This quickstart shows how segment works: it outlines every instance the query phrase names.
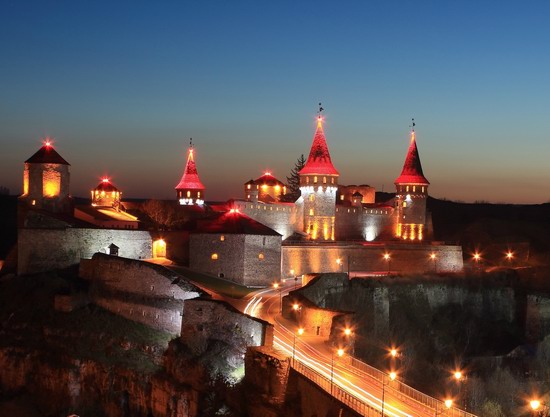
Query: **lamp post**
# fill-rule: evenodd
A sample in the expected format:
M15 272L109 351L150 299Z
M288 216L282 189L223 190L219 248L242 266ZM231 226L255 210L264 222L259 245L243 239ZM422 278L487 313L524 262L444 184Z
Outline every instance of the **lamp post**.
M301 320L301 305L297 303L294 303L292 306L292 308L295 313L295 318L297 323L299 324ZM300 319L299 321L297 315L298 311L300 314Z
M445 406L445 408L438 412L438 406L439 402L436 402L435 414L434 416L436 417L443 414L444 413L449 409L451 408L453 404L453 400L451 399L445 399L443 403Z
M475 252L473 255L473 260L474 260L476 264L476 268L478 271L479 273L480 269L480 266L481 256L479 252Z
M509 250L506 254L506 259L511 265L514 255L514 253L513 252Z
M386 377L385 373L383 376L382 381L382 401L381 416L384 417L385 396L385 387L395 380L397 376L396 372L391 371L389 375L387 375L389 381L385 382Z
M352 329L348 327L346 327L343 332L343 334L346 340L346 345L349 347L351 347L351 356L355 355L354 354L354 341L351 340L353 333Z
M430 259L431 259L433 263L433 267L434 273L437 273L437 257L435 252L432 252L430 255Z
M303 335L304 331L304 329L303 328L299 328L294 334L293 345L293 349L292 358L294 363L295 357L296 337L297 335L299 336Z
M338 264L340 268L340 272L343 272L343 262L341 258L337 258L336 260L337 266Z
M282 313L282 288L280 283L276 282L273 284L273 287L274 289L279 291L280 305L280 313Z
M332 351L331 358L331 376L330 380L331 386L331 397L333 394L333 387L334 367L334 351ZM344 354L344 349L339 348L339 349L336 350L336 353L338 357L342 357Z
M387 273L389 276L390 272L391 262L391 258L390 254L386 252L385 254L384 252L383 258L387 263Z

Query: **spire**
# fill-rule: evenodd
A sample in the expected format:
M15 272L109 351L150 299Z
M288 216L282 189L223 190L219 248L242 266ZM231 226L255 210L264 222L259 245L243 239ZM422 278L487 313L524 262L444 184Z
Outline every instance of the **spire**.
M407 154L401 174L395 181L395 184L424 184L428 185L429 181L424 176L416 143L415 133L414 129L415 123L413 118L410 142L409 148Z
M339 175L339 172L335 168L332 163L323 128L323 122L324 120L321 114L323 110L319 102L319 111L317 119L317 128L314 136L313 141L308 159L305 165L299 173L301 175L313 174L330 175Z
M188 151L188 156L186 166L182 177L180 181L176 187L175 186L176 190L204 190L205 188L201 182L199 178L194 157L194 147L191 138L190 143Z

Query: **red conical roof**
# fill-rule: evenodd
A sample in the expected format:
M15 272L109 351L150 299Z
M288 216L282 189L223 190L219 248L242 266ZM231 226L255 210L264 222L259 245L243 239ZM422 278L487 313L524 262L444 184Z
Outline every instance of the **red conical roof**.
M395 184L421 184L430 185L429 181L424 176L416 143L414 129L411 133L411 140L401 175L395 180Z
M34 154L24 162L28 163L53 164L70 165L67 161L62 158L58 152L54 149L52 144L50 140L46 139L42 147Z
M196 166L194 159L194 150L193 146L190 146L188 152L188 157L185 169L182 177L175 189L180 190L184 189L187 190L191 189L198 190L204 190L205 188L201 182L199 178Z
M299 173L301 175L313 174L328 175L339 175L339 173L332 164L323 129L323 121L322 117L318 117L317 129L314 136L313 141L308 159L304 167Z

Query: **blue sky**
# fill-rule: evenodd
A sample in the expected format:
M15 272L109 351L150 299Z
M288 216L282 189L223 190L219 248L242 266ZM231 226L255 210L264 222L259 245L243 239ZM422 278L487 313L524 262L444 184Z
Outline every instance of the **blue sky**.
M550 200L548 160L550 149L548 129L550 112L550 27L547 23L550 7L548 2L440 1L276 2L206 1L196 2L4 1L0 3L0 152L0 184L20 193L23 163L40 145L42 136L54 136L57 150L72 164L71 193L84 196L107 173L128 197L175 197L174 187L181 178L189 136L194 138L199 173L207 188L207 199L242 197L242 184L267 169L283 180L301 153L308 153L314 131L317 103L321 100L326 111L326 134L334 163L344 184L366 183L389 192L401 170L407 147L410 118L415 117L419 150L432 195L456 200L539 203Z

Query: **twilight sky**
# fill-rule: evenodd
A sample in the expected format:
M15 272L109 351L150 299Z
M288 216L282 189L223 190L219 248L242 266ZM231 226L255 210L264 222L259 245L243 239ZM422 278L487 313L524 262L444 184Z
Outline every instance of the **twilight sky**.
M550 201L550 134L550 2L505 1L279 1L48 1L2 0L0 10L0 184L21 193L23 162L41 146L41 136L53 136L57 151L71 163L71 194L85 197L106 173L127 197L175 198L174 188L182 174L189 137L194 139L198 169L209 200L242 197L243 183L268 169L283 181L301 153L308 154L314 131L317 102L322 101L326 118L325 130L334 165L341 173L340 184L370 184L379 190L394 191L393 181L400 173L408 145L408 134L411 116L416 120L417 141L425 175L431 181L430 195L465 201L540 203Z

